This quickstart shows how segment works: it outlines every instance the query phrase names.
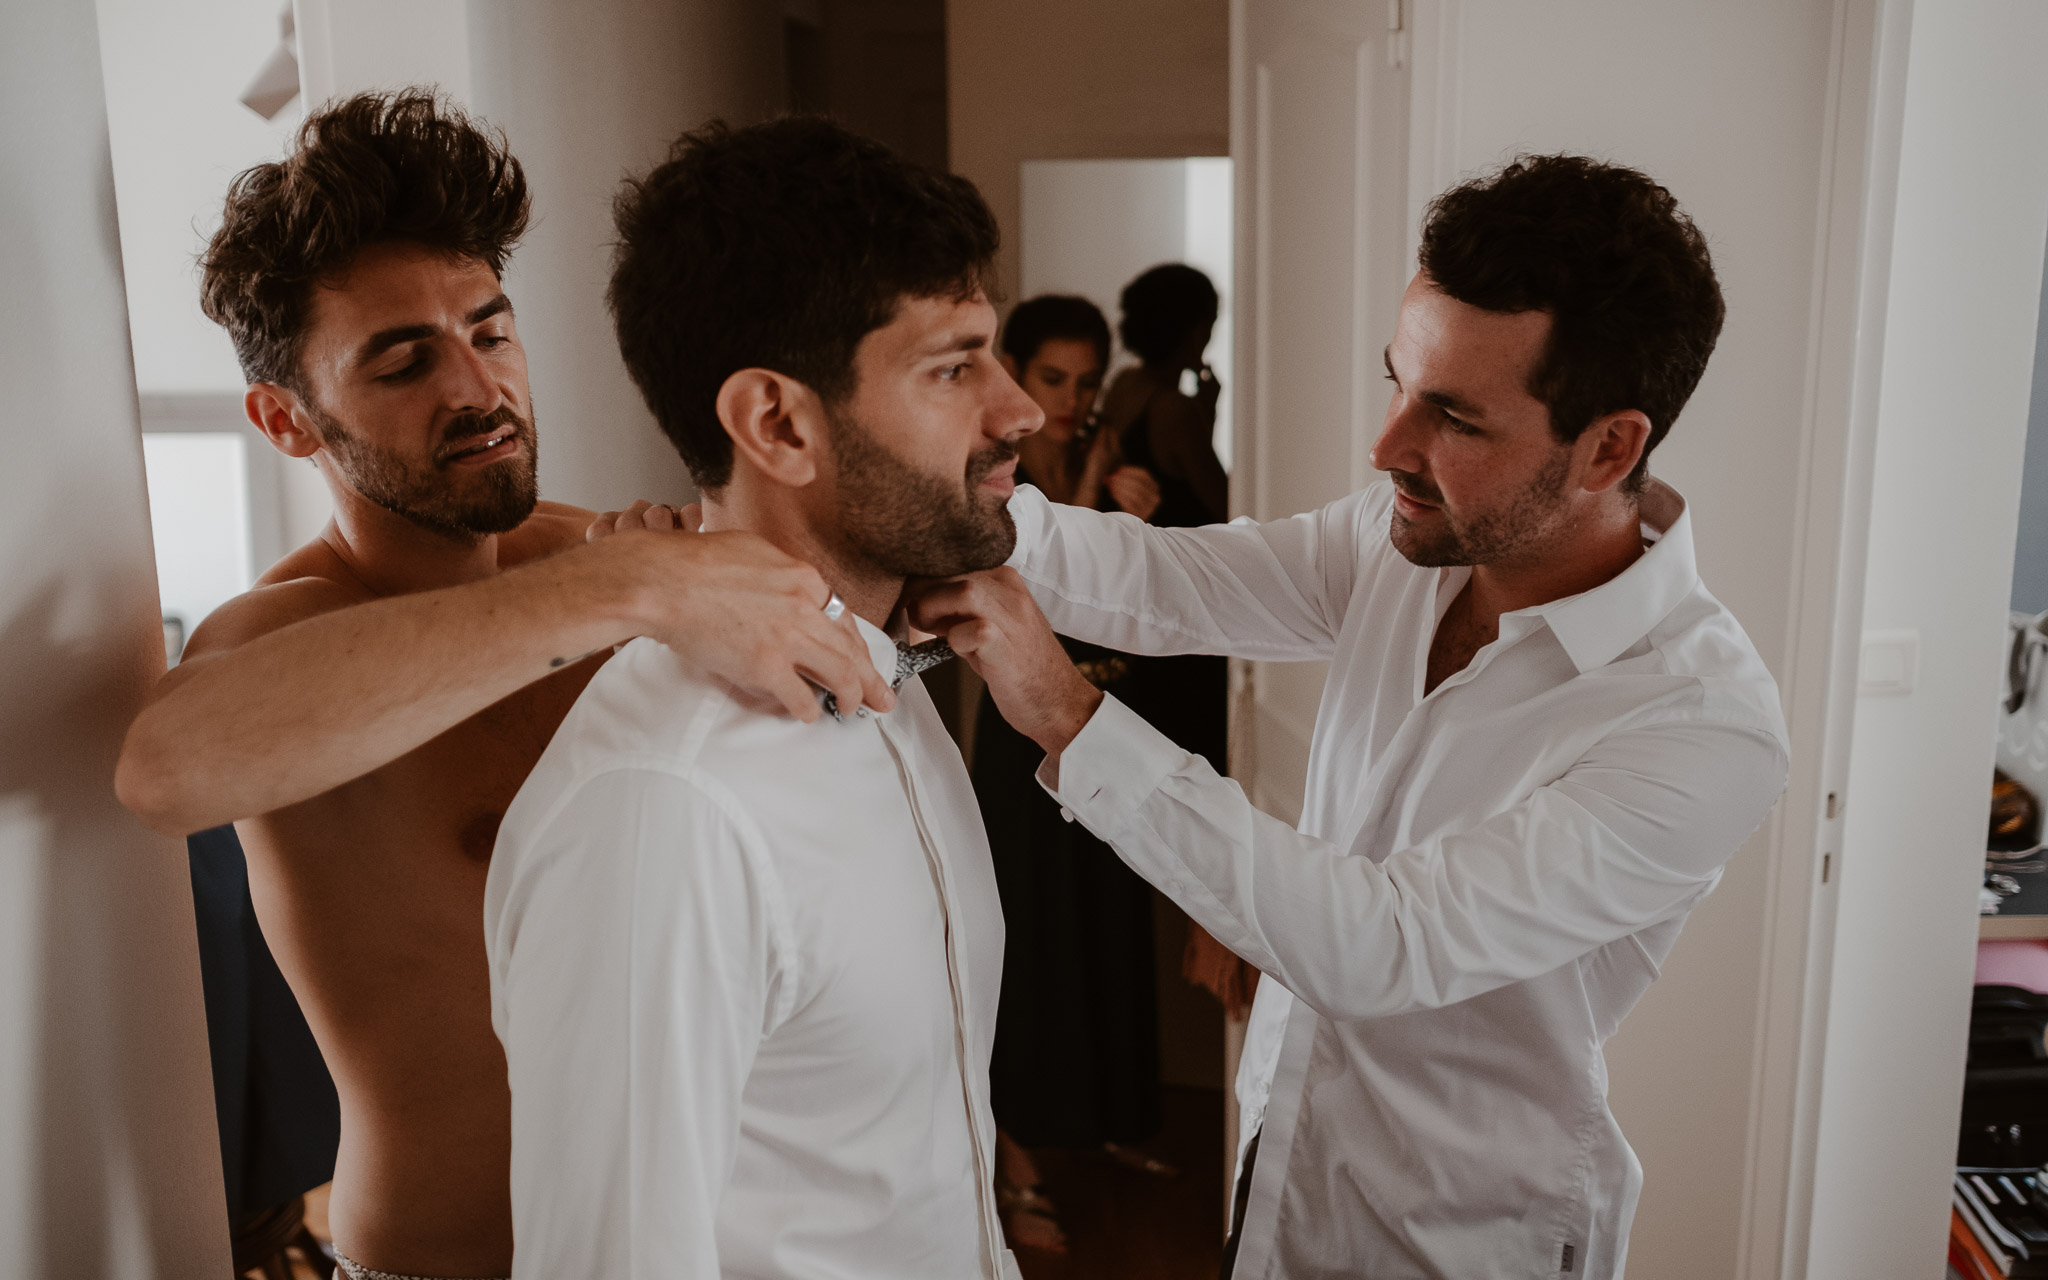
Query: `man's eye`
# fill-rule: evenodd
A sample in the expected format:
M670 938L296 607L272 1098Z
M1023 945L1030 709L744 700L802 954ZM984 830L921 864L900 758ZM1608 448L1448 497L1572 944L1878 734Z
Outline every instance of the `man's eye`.
M939 377L944 380L951 381L958 381L964 377L969 367L966 363L960 363L943 368L939 372Z
M504 345L511 340L507 335L492 334L479 336L475 345L488 349Z
M386 383L394 383L409 380L424 368L425 360L416 359L401 367L386 374L376 376L375 381Z

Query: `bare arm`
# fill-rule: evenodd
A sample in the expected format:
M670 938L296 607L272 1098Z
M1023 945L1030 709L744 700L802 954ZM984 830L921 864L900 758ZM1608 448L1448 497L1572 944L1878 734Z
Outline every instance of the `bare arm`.
M222 607L195 633L186 660L165 676L128 732L114 779L120 800L156 830L178 835L285 807L332 789L404 754L526 685L592 653L637 636L653 636L728 679L769 693L805 721L821 714L803 670L850 704L889 705L889 693L850 623L828 621L819 608L830 593L816 571L748 533L679 536L638 532L612 537L463 586L362 602L339 584L309 577L258 589Z

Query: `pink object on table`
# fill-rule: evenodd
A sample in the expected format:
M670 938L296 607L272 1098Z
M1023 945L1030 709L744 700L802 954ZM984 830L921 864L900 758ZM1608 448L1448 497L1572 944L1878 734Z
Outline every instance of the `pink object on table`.
M1990 984L2015 986L2039 993L2048 993L2048 941L2026 940L1998 940L1979 942L1974 982L1978 985Z

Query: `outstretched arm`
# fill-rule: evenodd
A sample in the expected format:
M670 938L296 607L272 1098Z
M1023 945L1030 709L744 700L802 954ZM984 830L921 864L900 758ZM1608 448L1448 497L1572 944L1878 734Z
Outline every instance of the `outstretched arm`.
M851 625L827 620L819 609L830 593L816 571L749 534L680 535L637 532L602 540L463 586L362 602L334 582L309 577L258 589L223 607L196 632L185 660L165 676L127 734L114 781L120 800L156 830L183 834L277 809L323 793L397 758L533 681L624 640L649 635L733 682L767 692L805 721L820 715L806 672L848 705L889 706L890 695Z
M941 583L927 598L927 628L941 630L984 679L1001 715L1049 754L1039 777L1067 809L1216 938L1328 1018L1364 1018L1447 1005L1541 973L1687 910L1713 887L1726 860L1764 818L1786 785L1786 750L1767 723L1693 712L1614 733L1525 800L1452 835L1397 849L1357 850L1304 834L1257 810L1238 787L1079 676L1012 571L1000 570Z
M1011 562L1058 633L1137 654L1209 653L1264 660L1295 661L1329 657L1355 580L1359 545L1375 507L1372 491L1359 492L1318 510L1259 525L1248 521L1190 529L1153 527L1127 516L1050 503L1034 486L1019 486L1009 506L1019 535Z
M1115 699L1106 699L1087 725L1040 774L1064 807L1226 946L1329 1019L1361 1019L1445 1006L1542 974L1689 910L1715 886L1726 861L1763 820L1785 787L1786 757L1776 738L1761 725L1697 718L1649 724L1601 740L1563 775L1516 804L1459 832L1392 850L1351 849L1299 832L1253 807L1238 786L1166 739Z

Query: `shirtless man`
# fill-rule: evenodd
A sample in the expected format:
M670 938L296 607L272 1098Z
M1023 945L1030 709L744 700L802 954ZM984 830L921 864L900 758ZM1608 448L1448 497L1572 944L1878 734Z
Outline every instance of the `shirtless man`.
M661 538L642 531L583 545L591 513L536 500L535 429L525 364L499 273L527 218L525 179L501 143L423 92L352 97L309 118L289 158L244 173L230 188L224 222L205 255L204 307L233 337L248 380L247 415L280 451L318 465L335 498L334 522L207 620L130 730L116 776L120 798L154 828L177 835L235 820L247 851L257 915L331 1068L343 1107L331 1220L348 1275L506 1276L510 1271L509 1098L504 1057L491 1026L481 901L498 820L584 685L617 642L648 635L811 721L821 714L805 673L847 705L890 706L892 698L851 621L824 618L829 591L818 573L748 533Z

